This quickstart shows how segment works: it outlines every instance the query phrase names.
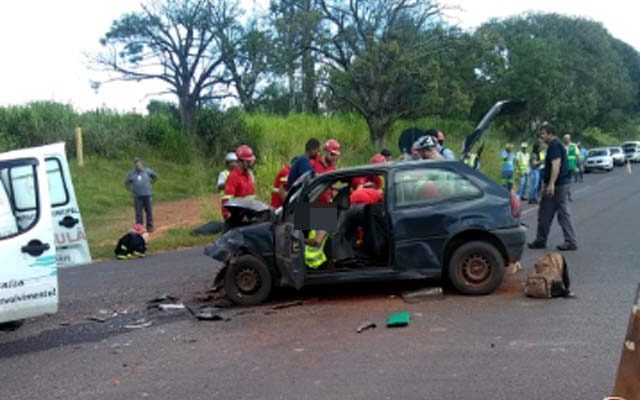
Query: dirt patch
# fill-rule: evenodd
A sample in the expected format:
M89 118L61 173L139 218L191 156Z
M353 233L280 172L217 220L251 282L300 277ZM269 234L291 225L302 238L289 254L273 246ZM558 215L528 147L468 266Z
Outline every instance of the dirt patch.
M153 210L155 230L149 236L156 237L160 236L171 229L185 227L192 227L204 222L201 217L203 208L211 204L219 204L219 199L217 194L206 198L191 198L170 202L166 202L155 205Z

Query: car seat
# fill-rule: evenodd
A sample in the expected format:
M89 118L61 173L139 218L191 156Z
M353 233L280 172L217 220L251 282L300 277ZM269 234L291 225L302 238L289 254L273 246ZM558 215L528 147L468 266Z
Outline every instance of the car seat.
M384 203L376 203L378 204L365 205L363 213L363 227L364 233L363 246L367 255L372 259L387 262L389 253L389 245L391 238L385 217L385 212Z
M351 259L355 259L356 255L353 244L354 243L358 226L362 226L364 222L364 205L355 205L342 212L338 219L338 230L331 235L331 256L335 262L343 262Z

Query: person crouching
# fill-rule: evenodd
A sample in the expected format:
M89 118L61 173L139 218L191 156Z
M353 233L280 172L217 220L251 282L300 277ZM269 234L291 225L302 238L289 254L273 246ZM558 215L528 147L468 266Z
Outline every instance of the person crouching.
M145 230L143 225L139 224L134 224L130 231L121 237L118 242L114 251L117 259L122 260L132 258L140 258L144 257L146 252L148 239L148 234Z

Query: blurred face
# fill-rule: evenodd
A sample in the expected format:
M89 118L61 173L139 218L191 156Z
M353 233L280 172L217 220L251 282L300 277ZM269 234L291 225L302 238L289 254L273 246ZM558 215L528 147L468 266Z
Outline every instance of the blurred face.
M571 141L571 137L569 135L565 135L563 138L563 141L565 145L568 145Z
M320 147L313 149L309 151L308 150L307 156L308 154L309 158L317 158L317 157L320 153Z
M420 149L419 152L422 159L434 159L435 157L436 152L437 152L435 148L428 148L426 149Z
M138 169L139 171L143 169L143 165L141 161L136 161L134 164L134 165L137 171Z
M227 168L230 170L234 169L238 166L238 162L236 161L228 161L227 164Z
M546 144L547 144L551 141L552 137L553 136L546 131L545 130L541 130L539 136L542 142Z
M248 160L241 160L240 163L241 167L245 170L251 169L254 163L254 161Z
M327 161L332 164L336 164L339 158L339 155L329 152L327 152L326 155Z

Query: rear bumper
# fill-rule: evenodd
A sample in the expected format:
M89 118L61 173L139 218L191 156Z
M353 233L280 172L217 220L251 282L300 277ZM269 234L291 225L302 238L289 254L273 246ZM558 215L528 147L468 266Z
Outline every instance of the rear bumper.
M508 263L519 261L523 253L526 242L526 233L527 229L525 225L521 225L512 228L492 230L491 233L498 237L504 245L509 259Z

